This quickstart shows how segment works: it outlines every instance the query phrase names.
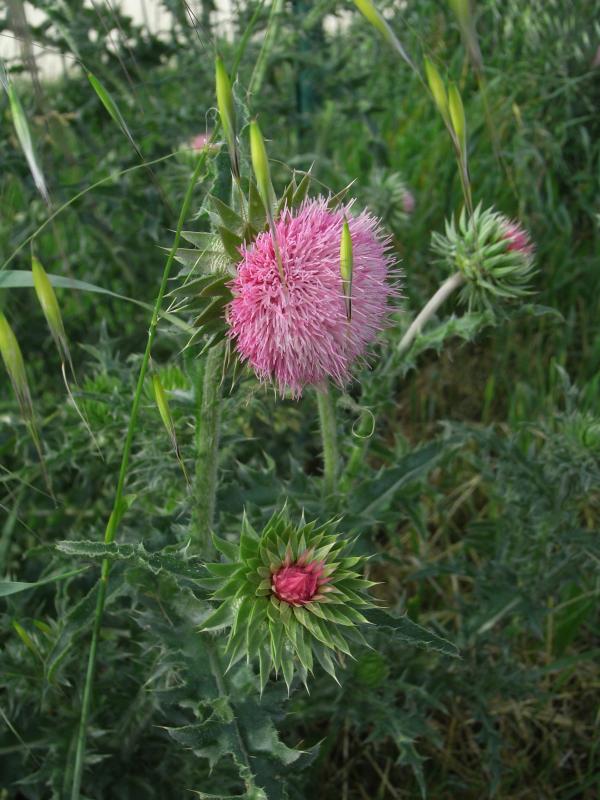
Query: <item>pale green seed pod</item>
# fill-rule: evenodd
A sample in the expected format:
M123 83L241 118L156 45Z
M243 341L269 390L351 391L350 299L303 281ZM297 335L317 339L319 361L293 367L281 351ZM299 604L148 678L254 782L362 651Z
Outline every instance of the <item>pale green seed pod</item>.
M399 54L408 65L416 71L416 69L406 50L397 37L389 25L371 1L372 0L354 0L355 5L367 20Z
M260 197L269 216L272 212L274 194L271 181L269 163L263 136L259 126L257 122L254 120L250 122L250 139L251 157L253 169Z
M469 0L450 0L450 4L455 14L461 25L466 25L470 23L471 13Z
M285 275L280 250L278 244L273 214L273 208L275 204L275 195L271 181L269 163L263 135L257 122L254 120L250 122L250 138L251 160L259 195L265 209L272 236L280 277L285 286Z
M232 172L235 178L239 178L240 174L239 169L239 162L236 139L236 118L234 101L231 83L227 72L221 58L217 56L215 63L216 91L218 109L224 133L228 146L230 156Z
M174 445L176 444L175 429L166 394L162 385L159 375L155 373L152 377L152 381L155 400L160 415L169 437Z
M348 222L344 219L341 238L340 249L340 271L346 308L346 314L349 321L351 320L352 312L352 288L353 266L353 245Z
M425 71L429 87L435 103L443 117L447 120L448 114L448 100L444 83L435 65L426 57L424 60Z
M463 154L466 152L466 121L463 103L459 90L455 84L451 83L449 87L448 96L448 100L451 124Z
M4 314L0 311L0 352L23 415L26 419L31 420L33 415L32 411L31 398L22 353L15 335Z
M172 446L186 481L189 486L189 478L181 455L177 438L175 426L168 402L167 396L158 374L154 373L152 376L152 382L155 401L161 418L169 437Z
M367 20L374 27L383 35L386 40L390 41L390 33L389 28L377 9L370 0L354 0L355 5Z
M59 305L53 288L47 274L39 260L33 255L32 260L32 273L35 291L52 335L62 359L70 362L70 358L65 330Z
M38 453L43 474L48 490L52 495L52 488L49 476L46 469L41 444L41 440L36 425L34 411L22 353L15 335L4 314L0 310L0 354L7 370L20 410Z

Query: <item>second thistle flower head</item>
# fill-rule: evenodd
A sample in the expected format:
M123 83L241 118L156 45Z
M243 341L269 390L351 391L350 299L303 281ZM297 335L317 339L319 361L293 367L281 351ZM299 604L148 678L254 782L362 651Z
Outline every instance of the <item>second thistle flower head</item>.
M451 272L461 272L465 280L461 296L472 308L490 308L494 302L522 298L530 293L529 283L534 271L534 248L528 233L520 224L491 208L483 210L479 205L470 218L463 211L457 223L454 219L446 223L445 235L434 233L432 237L432 247Z
M221 603L214 613L202 624L201 629L210 631L230 627L227 649L231 665L243 657L259 660L261 687L266 684L271 669L282 673L288 686L297 671L305 683L316 659L327 672L335 677L335 662L341 654L350 654L349 640L363 642L358 626L368 621L361 612L374 606L364 592L374 583L361 577L358 570L363 559L346 553L349 543L336 533L334 521L318 526L313 522L294 525L284 511L274 514L260 535L244 520L239 545L214 537L214 541L224 558L221 562L206 565L211 577L204 581L213 589L213 597Z
M242 256L232 288L234 297L228 308L230 333L240 357L249 363L262 380L272 379L283 393L288 388L296 398L306 385L317 384L329 377L339 384L348 379L352 364L385 325L388 313L388 299L396 291L387 281L393 260L387 252L389 241L382 233L377 219L367 212L352 218L348 205L331 210L325 198L306 200L297 211L285 210L274 227L286 282L281 281L272 231L262 232L251 245L242 247ZM340 274L340 244L344 219L348 220L353 247L352 316L348 319L342 278Z

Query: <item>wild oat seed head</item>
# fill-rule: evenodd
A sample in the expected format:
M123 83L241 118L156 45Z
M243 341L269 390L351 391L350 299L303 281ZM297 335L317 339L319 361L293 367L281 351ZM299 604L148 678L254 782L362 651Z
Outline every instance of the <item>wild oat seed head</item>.
M348 379L353 362L365 353L367 346L386 324L389 311L388 300L399 292L388 281L394 261L388 252L389 240L383 233L378 220L366 211L355 217L350 215L350 204L330 210L326 200L322 198L305 200L297 211L285 210L274 225L285 275L285 285L281 282L271 231L261 233L252 245L242 247L242 259L238 265L237 276L231 285L234 297L228 308L227 318L230 326L230 335L242 360L248 362L261 380L273 380L282 393L289 390L294 397L300 396L305 386L319 384L328 377L341 385ZM340 245L345 217L348 221L353 248L352 315L349 320L340 267Z

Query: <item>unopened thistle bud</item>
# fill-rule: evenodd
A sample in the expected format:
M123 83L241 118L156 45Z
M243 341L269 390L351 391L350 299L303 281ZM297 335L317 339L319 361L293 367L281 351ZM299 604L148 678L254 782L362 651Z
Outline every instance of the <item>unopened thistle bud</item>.
M335 677L335 663L343 654L350 655L349 640L364 641L357 626L369 623L361 612L374 606L364 592L374 583L359 576L363 558L347 554L349 543L336 533L334 521L318 527L315 522L293 525L284 511L274 515L259 535L244 518L240 541L235 543L213 537L214 544L224 557L220 563L206 565L211 577L204 582L213 589L213 597L221 603L201 626L201 630L211 631L230 628L226 649L231 666L242 658L259 660L261 688L266 685L271 670L282 673L288 687L297 671L305 683L317 660L329 674Z
M223 130L228 146L231 164L232 173L237 180L240 176L239 163L236 136L236 121L235 108L232 89L229 77L221 58L217 56L215 64L216 86L217 104Z
M463 211L457 223L454 219L446 223L445 235L434 233L432 237L432 248L451 273L460 272L466 281L461 291L461 299L469 304L469 308L491 308L497 302L520 299L530 294L529 284L534 271L534 248L529 235L518 222L512 221L492 208L483 210L478 206L470 218Z
M349 321L352 317L352 287L353 265L353 248L350 230L347 220L344 217L340 247L340 271L346 309L346 314Z

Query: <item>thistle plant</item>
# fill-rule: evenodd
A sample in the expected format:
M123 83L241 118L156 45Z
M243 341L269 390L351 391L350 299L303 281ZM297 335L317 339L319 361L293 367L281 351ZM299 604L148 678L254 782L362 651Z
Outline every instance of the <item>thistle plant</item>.
M255 660L259 663L261 691L265 688L271 670L282 674L289 690L294 674L298 673L305 686L316 661L335 679L335 664L346 655L351 656L350 643L365 643L357 625L369 623L362 612L374 606L365 591L375 583L362 577L360 570L366 559L349 554L350 543L336 531L337 521L331 520L322 525L302 519L299 525L293 525L285 509L274 514L259 535L244 516L239 542L235 543L213 536L215 546L223 556L222 562L206 565L211 576L203 582L213 590L213 599L221 603L202 625L200 630L211 631L231 627L225 648L230 667L245 656L248 661Z

